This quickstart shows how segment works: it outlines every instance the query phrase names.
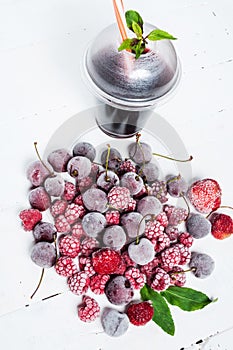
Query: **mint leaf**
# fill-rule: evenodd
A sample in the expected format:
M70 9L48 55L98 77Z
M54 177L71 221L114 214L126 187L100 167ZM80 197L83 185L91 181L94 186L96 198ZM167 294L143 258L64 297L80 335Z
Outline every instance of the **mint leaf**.
M132 23L132 29L135 34L136 34L137 38L142 38L142 30L140 26L134 21Z
M149 286L145 285L144 286L140 291L141 297L143 301L151 300L154 310L154 314L152 320L159 326L167 333L171 335L174 335L175 331L175 327L173 319L169 308L164 298L157 292L153 290L149 287Z
M154 30L147 35L147 38L152 41L161 40L163 39L176 40L176 38L172 36L172 35L165 31L158 29L156 29Z
M170 304L178 306L180 308L185 311L193 311L204 308L206 306L212 302L214 302L208 296L201 292L193 289L184 287L171 286L166 290L162 292L161 291L161 295L166 298L166 299Z
M135 39L125 39L118 48L118 51L126 50L130 50L132 49L132 45L134 44Z
M134 33L133 26L133 22L136 22L140 27L143 33L143 21L139 13L133 10L128 10L125 14L126 23L129 29L133 31Z
M137 44L135 40L135 45L132 46L132 50L135 54L135 58L138 59L144 51L145 47L145 46L142 42L142 40L138 40Z

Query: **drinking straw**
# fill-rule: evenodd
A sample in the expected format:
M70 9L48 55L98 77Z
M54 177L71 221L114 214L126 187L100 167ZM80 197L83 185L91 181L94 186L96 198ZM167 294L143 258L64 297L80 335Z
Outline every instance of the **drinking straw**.
M127 35L125 26L119 9L119 4L118 6L117 0L113 0L113 4L116 17L117 22L120 32L123 42L126 38L127 40ZM122 10L124 13L124 9L123 0L119 0L119 3Z

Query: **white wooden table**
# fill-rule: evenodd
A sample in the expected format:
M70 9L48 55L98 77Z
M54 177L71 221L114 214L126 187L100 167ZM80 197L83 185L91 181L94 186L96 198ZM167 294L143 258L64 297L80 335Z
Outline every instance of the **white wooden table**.
M219 298L218 302L200 311L188 313L173 307L172 311L176 326L175 337L168 336L152 323L144 327L132 327L124 337L113 339L104 334L99 322L84 324L77 317L76 308L80 298L68 292L63 279L56 275L52 270L46 273L45 279L33 302L28 299L39 278L40 270L31 262L29 254L32 241L30 234L23 231L18 218L18 212L28 206L27 193L29 185L25 176L25 167L36 157L32 142L37 141L42 154L55 131L68 119L78 112L93 107L98 103L88 90L80 75L80 65L85 48L92 38L107 25L115 21L111 0L90 1L70 0L0 0L0 150L1 160L0 225L1 237L0 270L0 343L2 349L47 350L54 348L59 350L84 349L92 350L125 349L155 349L178 350L219 331L232 327L233 292L233 237L220 242L209 237L204 240L205 250L216 259L216 268L213 275L205 280L190 279L190 286L203 291L210 296ZM180 0L149 1L125 0L125 9L135 9L148 21L174 34L179 39L174 43L182 63L182 79L175 97L157 111L177 132L194 158L192 165L193 177L198 178L212 177L220 182L223 192L223 204L233 205L232 175L233 127L232 117L233 113L232 84L233 76L233 3L229 0ZM226 331L213 346L204 349L233 349L233 331ZM46 301L40 299L61 291L61 295ZM104 304L104 295L99 301Z

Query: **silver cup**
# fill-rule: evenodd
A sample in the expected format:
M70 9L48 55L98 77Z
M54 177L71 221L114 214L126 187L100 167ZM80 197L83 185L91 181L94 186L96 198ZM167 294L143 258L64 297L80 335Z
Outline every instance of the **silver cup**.
M148 51L137 59L133 53L126 51L118 51L121 41L118 28L116 24L112 24L103 30L91 43L85 52L83 64L84 77L89 87L94 95L105 104L105 111L100 115L96 115L96 120L99 127L107 134L113 137L121 138L125 138L133 136L143 128L151 114L152 109L164 102L171 96L178 84L181 73L180 63L173 45L169 40L162 40L153 42L149 42ZM144 26L145 34L157 28L147 23Z

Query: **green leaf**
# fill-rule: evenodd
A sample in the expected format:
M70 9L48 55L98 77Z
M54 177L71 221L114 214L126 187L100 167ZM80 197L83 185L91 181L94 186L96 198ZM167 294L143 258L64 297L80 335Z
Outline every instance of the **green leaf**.
M167 333L171 335L174 335L175 331L175 327L173 319L169 308L164 298L157 292L153 290L149 287L149 286L145 285L144 286L140 291L142 300L146 301L147 300L151 300L154 310L154 314L152 320L159 326Z
M137 44L136 42L137 38L135 41L135 45L131 47L133 48L132 49L135 54L135 58L138 59L144 51L145 47L143 43L142 45L142 40L138 40Z
M136 34L137 38L142 38L142 30L140 26L134 21L132 23L132 28L134 33Z
M156 29L154 30L147 35L147 38L152 41L160 40L164 39L174 40L178 39L172 36L172 35L165 31L158 29Z
M133 22L136 22L140 27L143 33L143 21L139 13L133 10L128 10L127 12L126 10L125 17L128 28L134 32L133 27Z
M174 286L171 286L166 290L162 292L161 291L161 295L166 298L166 299L170 304L178 306L180 308L185 311L193 311L204 308L204 307L213 302L208 296L201 292L190 288Z
M132 48L132 44L133 44L135 39L125 39L118 48L118 51L127 50L131 50Z

